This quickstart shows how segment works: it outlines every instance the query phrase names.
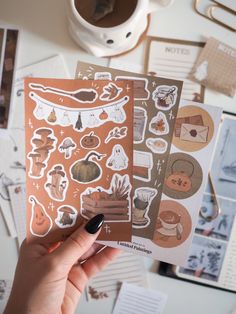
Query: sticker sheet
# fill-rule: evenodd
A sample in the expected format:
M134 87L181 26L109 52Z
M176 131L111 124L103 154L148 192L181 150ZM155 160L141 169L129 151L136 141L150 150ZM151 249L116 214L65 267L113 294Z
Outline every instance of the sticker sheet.
M29 240L37 242L51 242L63 240L85 220L89 219L100 213L105 214L105 222L99 239L130 241L132 226L131 219L131 205L133 150L133 131L132 127L133 115L133 83L129 81L103 81L42 79L28 78L25 82L25 117L26 139L26 158L27 222L27 236Z
M191 246L194 230L198 220L198 214L202 203L202 199L208 177L217 134L219 128L222 110L216 107L189 101L182 100L176 121L170 153L166 169L163 190L159 207L158 217L155 222L155 228L152 240L133 235L131 243L121 241L114 243L108 243L110 245L163 261L176 265L184 265L188 256L188 252ZM184 128L188 125L188 135Z
M147 76L103 67L79 62L77 69L76 78L86 80L98 79L119 82L123 80L133 81L134 93L134 106L133 133L134 138L133 165L133 177L134 181L133 192L133 206L132 217L133 235L139 236L145 238L152 239L156 225L156 220L160 203L164 182L165 172L167 164L179 104L182 87L182 82L175 80ZM110 141L108 136L107 141Z

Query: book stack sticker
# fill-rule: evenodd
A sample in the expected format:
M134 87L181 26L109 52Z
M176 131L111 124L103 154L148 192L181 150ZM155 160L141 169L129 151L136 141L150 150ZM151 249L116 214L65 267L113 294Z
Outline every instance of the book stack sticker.
M220 123L221 109L189 101L180 101L182 82L169 79L147 76L78 62L76 77L82 79L102 79L119 81L125 79L134 81L134 124L133 186L132 241L109 242L109 245L171 263L181 265L185 261L191 242L198 215L209 170L217 132Z
M105 240L120 240L127 241L131 240L132 221L131 212L131 206L133 151L133 83L129 81L110 82L104 81L40 79L25 79L26 96L25 101L27 196L27 238L36 242L50 242L63 240L85 221L100 213L105 214L105 222L101 232L100 239Z

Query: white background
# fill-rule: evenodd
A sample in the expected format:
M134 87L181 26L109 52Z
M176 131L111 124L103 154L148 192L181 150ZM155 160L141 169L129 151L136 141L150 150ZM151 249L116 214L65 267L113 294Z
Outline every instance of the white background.
M22 29L17 66L22 67L59 53L64 56L71 78L74 77L77 60L104 65L108 63L108 59L97 59L78 48L69 37L66 26L65 5L65 0L0 0L0 23L4 23L17 25ZM230 313L236 304L235 294L171 279L159 276L155 272L157 268L156 262L146 259L147 275L151 287L168 294L168 300L165 313L170 314L180 313L184 314L211 313L217 314ZM229 31L201 17L194 12L192 0L175 0L174 5L170 8L160 11L153 15L149 33L158 36L197 41L204 41L208 36L213 36L236 48L236 34ZM0 278L12 278L17 258L17 248L15 240L7 236L2 217L0 217ZM95 301L91 303L86 303L83 297L78 309L79 314L100 313L106 314L111 313L113 304L112 300L100 301ZM218 105L236 111L236 100L213 92L206 92L206 102ZM134 51L120 58L122 61L143 64L145 47L143 43Z

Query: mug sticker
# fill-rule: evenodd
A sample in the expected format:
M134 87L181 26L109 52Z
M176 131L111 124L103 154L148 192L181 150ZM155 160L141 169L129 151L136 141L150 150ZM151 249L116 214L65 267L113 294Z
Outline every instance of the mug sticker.
M148 212L150 207L153 200L156 196L158 192L157 190L149 187L146 187L142 188L135 189L134 202L132 213L132 220L133 228L139 229L147 227L150 223L150 217L149 219Z
M187 209L181 204L175 201L170 200L161 201L156 226L153 242L157 245L164 248L171 248L176 247L180 245L187 240L191 232L192 228L192 220L189 214Z
M167 150L168 146L168 142L165 140L161 138L148 138L146 141L146 145L153 153L158 154L164 154Z
M142 143L144 139L145 135L147 120L147 111L144 109L140 107L135 106L134 109L134 124L133 128L134 136L134 142L135 144Z
M163 193L172 198L177 199L184 199L190 197L196 193L199 189L202 183L203 173L201 167L195 158L187 154L181 153L174 153L169 156L168 164L167 165L165 178L163 190Z

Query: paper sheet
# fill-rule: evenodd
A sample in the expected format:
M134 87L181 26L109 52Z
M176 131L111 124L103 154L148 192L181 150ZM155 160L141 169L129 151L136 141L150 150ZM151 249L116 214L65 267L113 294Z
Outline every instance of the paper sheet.
M0 314L2 314L3 313L5 308L11 292L12 285L12 281L10 280L4 279L0 279Z
M115 298L120 290L121 282L125 281L136 285L143 286L147 286L146 270L144 264L143 258L124 252L104 270L90 280L86 288L88 300L99 300L105 298Z
M9 201L9 196L7 193L7 186L14 184L23 183L25 182L25 159L24 142L25 144L24 135L24 78L37 76L42 77L53 77L64 78L68 77L68 72L65 66L64 59L60 56L55 56L20 69L16 71L13 93L13 101L8 129L1 132L0 144L2 145L1 149L0 164L0 205L10 236L15 237L18 235L17 234L13 218Z
M46 79L26 78L25 85L26 153L27 219L28 223L27 238L35 242L60 241L64 239L84 222L98 214L104 214L104 225L99 237L105 240L131 239L132 224L131 219L131 203L133 151L133 130L132 126L133 116L133 83L128 81L110 82L105 81Z
M159 314L163 313L167 300L167 295L158 291L147 289L140 287L127 283L123 283L116 303L112 314Z
M194 65L204 45L203 43L199 43L188 41L160 38L149 37L148 41L146 59L146 71L149 75L165 77L183 80L184 82L182 94L182 99L190 100L200 102L204 102L204 88L198 83L196 83L188 79L189 74L191 73Z
M12 211L17 232L18 241L19 247L23 241L26 237L26 195L25 184L17 184L8 187L9 194L10 198L11 206Z

